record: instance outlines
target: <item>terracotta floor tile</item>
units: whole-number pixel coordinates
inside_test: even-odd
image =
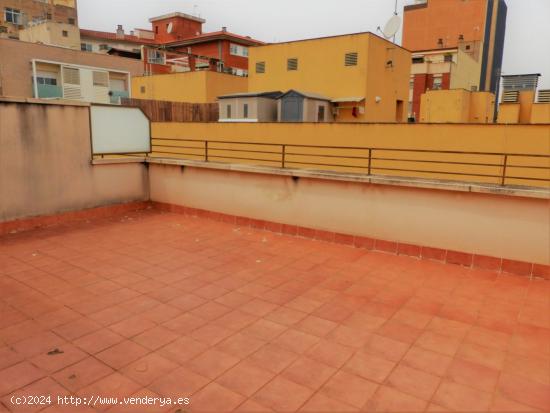
[[[463,343],[459,348],[456,354],[457,357],[492,368],[497,370],[501,370],[504,364],[506,353],[502,351],[491,348],[478,345],[477,344]]]
[[[22,362],[8,367],[0,371],[0,397],[13,391],[21,388],[45,376],[45,373],[27,361]]]
[[[170,330],[166,328],[161,326],[157,326],[146,331],[132,338],[133,341],[137,343],[150,350],[155,350],[177,339],[179,336]]]
[[[190,311],[190,314],[195,315],[201,318],[212,321],[218,319],[222,316],[231,311],[232,311],[232,308],[223,305],[213,301],[210,301],[195,308]]]
[[[394,362],[369,354],[362,352],[358,352],[347,362],[343,368],[346,371],[377,383],[383,383],[384,381],[389,375],[395,366]]]
[[[194,372],[189,369],[184,367],[181,367],[166,374],[161,376],[150,384],[147,387],[162,396],[174,398],[185,397],[189,397],[208,384],[211,380]]]
[[[194,412],[231,412],[246,400],[244,397],[214,382],[212,382],[194,395],[191,400],[190,409]]]
[[[482,365],[458,358],[455,358],[451,364],[447,372],[446,377],[454,382],[475,388],[479,390],[491,393],[495,391],[496,386],[500,373],[500,371]]]
[[[213,322],[213,323],[225,328],[231,329],[236,331],[241,330],[256,321],[257,317],[239,310],[235,310],[227,313]]]
[[[139,390],[142,386],[119,372],[115,372],[79,390],[76,394],[80,397],[84,397],[89,398],[97,396],[102,397],[113,397],[120,398],[127,397]],[[98,410],[104,410],[107,408],[98,408]]]
[[[21,404],[19,405],[12,403],[12,397],[29,397],[41,395],[42,396],[51,396],[50,402],[55,405],[58,396],[66,396],[71,393],[49,377],[45,377],[14,392],[5,396],[1,400],[5,406],[9,407],[10,411],[14,413],[24,412],[27,413],[42,410],[47,403],[47,400],[43,399],[38,401],[46,404],[25,405]],[[1,407],[0,412],[2,412]]]
[[[550,385],[538,383],[519,376],[508,374],[502,374],[497,387],[500,394],[509,399],[518,403],[526,405],[544,411],[550,411]]]
[[[251,399],[249,399],[239,406],[233,411],[236,413],[266,413],[273,412],[275,411],[258,403]]]
[[[42,332],[18,342],[12,345],[12,348],[18,353],[26,357],[31,357],[40,354],[45,353],[58,347],[65,343],[65,340],[53,333],[49,331],[47,332]]]
[[[244,396],[249,397],[262,387],[276,375],[276,374],[245,360],[232,368],[226,372],[216,380],[216,382],[233,391]]]
[[[70,365],[74,364],[88,356],[88,354],[82,351],[70,343],[65,343],[52,350],[35,356],[29,359],[34,365],[47,372],[52,373],[62,369]]]
[[[333,367],[339,368],[347,362],[355,352],[355,349],[329,340],[324,339],[320,341],[305,353],[307,356],[316,360],[324,363]]]
[[[423,330],[398,321],[392,319],[387,322],[376,331],[377,334],[395,340],[410,344],[414,343],[421,334],[422,334]]]
[[[359,410],[351,406],[345,404],[337,400],[331,398],[323,394],[317,393],[306,402],[306,404],[298,411],[302,412],[321,413],[321,412],[334,413],[334,412],[345,413],[359,411]]]
[[[233,355],[242,359],[248,356],[253,353],[265,344],[267,342],[241,333],[237,333],[232,336],[224,340],[217,345],[216,348],[228,354]]]
[[[536,381],[542,384],[550,384],[550,359],[541,358],[536,355],[529,357],[524,357],[509,353],[507,353],[504,363],[503,372],[509,374],[521,376],[531,380]]]
[[[71,341],[95,331],[99,330],[102,326],[98,323],[86,317],[82,317],[63,325],[57,327],[53,329],[53,332],[65,339]]]
[[[264,317],[267,314],[273,311],[278,305],[259,299],[255,299],[250,301],[242,305],[239,309],[244,312],[260,317]]]
[[[214,380],[226,371],[241,361],[240,358],[222,352],[215,349],[210,349],[187,362],[185,366],[197,373],[210,379]]]
[[[253,400],[274,410],[280,412],[286,412],[297,411],[309,398],[312,395],[313,391],[303,386],[278,376],[261,389],[253,396]]]
[[[284,325],[289,326],[294,325],[304,319],[308,314],[300,311],[285,307],[280,307],[267,314],[264,319]]]
[[[7,346],[2,346],[4,347],[0,347],[0,370],[18,363],[24,360],[24,356],[16,352],[11,348]]]
[[[215,299],[214,301],[223,305],[234,308],[238,308],[242,305],[254,299],[251,296],[234,291],[228,293]]]
[[[421,347],[412,346],[402,360],[401,364],[435,375],[442,377],[444,376],[453,360],[453,358]]]
[[[75,392],[100,379],[113,373],[113,369],[92,357],[88,357],[78,363],[68,367],[56,373],[52,376],[56,381],[66,388],[74,392]]]
[[[338,400],[356,408],[362,408],[377,390],[378,384],[375,383],[362,378],[356,375],[348,373],[344,371],[338,371],[321,389],[319,392],[333,399]]]
[[[279,373],[282,371],[295,360],[297,359],[299,355],[282,347],[272,344],[267,344],[249,357],[248,360],[259,366],[275,373]]]
[[[313,359],[302,356],[295,361],[280,374],[280,376],[309,388],[316,391],[319,388],[336,372],[335,368]]]
[[[205,320],[199,317],[192,315],[188,313],[185,313],[170,320],[161,324],[165,327],[179,334],[183,335],[188,334],[193,331],[201,327],[205,324]]]
[[[314,335],[320,337],[324,337],[339,325],[335,322],[314,316],[308,316],[302,320],[294,326],[297,329],[306,333]]]
[[[269,341],[275,338],[280,335],[287,330],[286,326],[263,319],[260,319],[240,331],[244,334],[249,335],[256,338],[264,340]]]
[[[377,334],[372,334],[363,348],[365,352],[393,361],[400,361],[410,347],[410,345],[401,341],[394,340]]]
[[[427,406],[427,402],[386,386],[380,386],[380,387],[373,397],[369,400],[363,410],[371,412],[413,412],[424,411]]]
[[[323,304],[322,302],[311,299],[301,296],[300,296],[285,304],[285,307],[291,308],[295,310],[301,311],[309,314],[313,312]]]
[[[385,384],[402,392],[423,400],[429,401],[435,392],[442,378],[410,367],[398,365],[393,371],[387,379]]]
[[[293,329],[289,329],[273,340],[273,343],[282,347],[286,349],[300,354],[304,353],[314,345],[321,339],[313,335],[302,332],[298,330]]]
[[[129,340],[125,340],[106,349],[96,354],[97,358],[105,363],[115,369],[119,369],[142,357],[149,352],[149,350]]]
[[[110,329],[114,331],[114,332],[127,338],[133,337],[143,332],[156,326],[154,322],[141,315],[136,315],[131,317],[117,323],[109,326]]]
[[[489,409],[491,402],[491,394],[484,392],[456,383],[450,381],[444,380],[439,387],[432,400],[435,403],[455,411],[470,412],[479,412],[486,411]]]
[[[497,392],[497,393],[494,397],[490,410],[491,412],[506,413],[531,412],[539,412],[541,411],[530,406],[524,405],[516,402],[509,399]]]
[[[205,344],[188,337],[182,337],[157,350],[157,353],[177,363],[182,364],[202,353],[210,347]]]
[[[349,327],[354,328],[365,330],[369,330],[374,331],[381,327],[387,320],[386,318],[375,316],[359,311],[352,314],[346,319],[341,323]]]
[[[87,335],[81,337],[74,341],[74,344],[83,350],[91,354],[95,354],[112,346],[119,343],[125,338],[117,334],[106,328],[103,328]]]
[[[179,365],[155,353],[151,353],[141,358],[122,368],[120,372],[145,387],[159,377],[165,376],[174,370],[179,367]]]
[[[208,323],[190,333],[190,337],[207,345],[213,346],[230,336],[234,334],[234,331],[217,325],[213,323]]]
[[[426,350],[430,350],[437,353],[452,357],[456,354],[460,345],[461,340],[460,339],[439,334],[429,331],[425,331],[418,339],[415,344],[417,346],[422,348]]]
[[[344,325],[340,325],[334,329],[327,335],[327,339],[331,340],[350,347],[359,348],[365,345],[370,339],[372,335],[371,331],[362,329],[351,328]]]

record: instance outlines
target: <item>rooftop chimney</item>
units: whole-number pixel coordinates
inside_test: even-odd
[[[124,38],[125,33],[122,25],[117,25],[116,36],[118,38]]]
[[[227,27],[223,26],[222,28],[222,32],[227,32]]]

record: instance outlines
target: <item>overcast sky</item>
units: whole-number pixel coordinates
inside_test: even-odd
[[[275,42],[364,31],[376,31],[377,26],[383,26],[394,10],[395,0],[189,0],[78,0],[80,28],[114,31],[117,24],[122,24],[127,31],[136,28],[150,28],[148,18],[176,11],[199,15],[206,20],[204,31],[215,31],[226,25],[229,31],[243,35],[249,35],[265,42]],[[508,15],[503,70],[503,74],[542,73],[541,86],[550,89],[550,27],[548,23],[550,16],[550,0],[506,0],[508,7]],[[402,15],[403,4],[409,4],[413,0],[398,0],[398,12]],[[397,39],[400,44],[401,31]]]

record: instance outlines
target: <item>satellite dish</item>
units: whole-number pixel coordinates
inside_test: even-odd
[[[383,30],[381,30],[383,36],[387,39],[394,37],[399,30],[401,26],[401,18],[396,14],[390,18],[386,24]]]
[[[173,24],[174,23],[170,22],[167,27],[167,33],[170,34],[172,33],[173,29]]]

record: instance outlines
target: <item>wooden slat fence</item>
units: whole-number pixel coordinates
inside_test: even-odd
[[[121,103],[126,106],[138,107],[142,109],[152,122],[217,122],[219,118],[219,109],[217,103],[196,103],[176,102],[126,98],[122,98]]]

